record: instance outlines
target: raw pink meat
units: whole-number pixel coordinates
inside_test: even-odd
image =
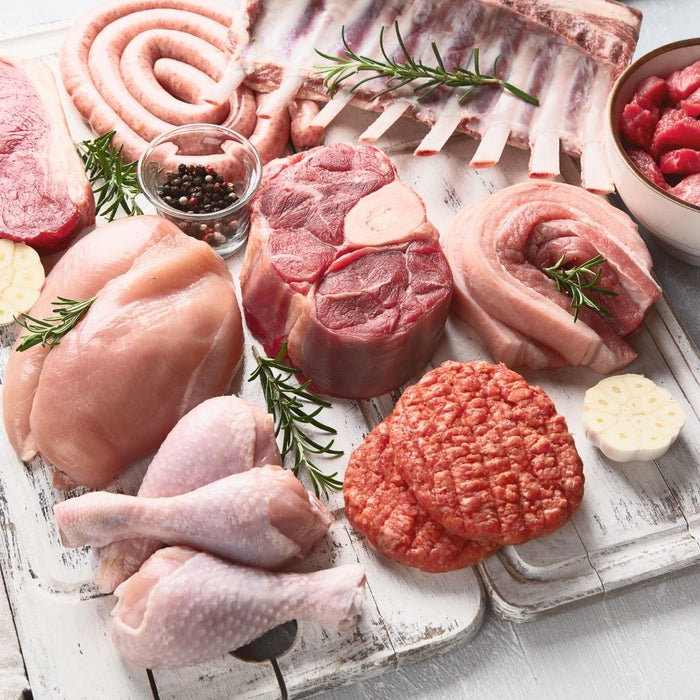
[[[633,57],[642,14],[632,8],[609,0],[458,0],[390,2],[371,0],[342,4],[326,0],[310,3],[306,0],[251,0],[242,4],[231,31],[232,61],[214,96],[223,101],[243,80],[257,91],[273,91],[273,105],[282,110],[294,96],[326,101],[330,98],[315,67],[322,63],[314,48],[333,56],[345,55],[340,35],[342,27],[354,52],[380,59],[379,34],[384,27],[384,45],[389,56],[402,60],[392,27],[397,21],[406,46],[416,59],[435,66],[432,42],[437,45],[448,69],[467,64],[473,48],[480,49],[480,67],[490,69],[498,56],[498,75],[534,94],[540,101],[539,108],[518,100],[507,92],[486,88],[461,104],[456,100],[462,89],[440,89],[419,102],[411,84],[372,100],[388,83],[383,79],[366,83],[351,94],[348,89],[366,75],[351,79],[314,123],[326,126],[347,103],[382,114],[360,139],[375,140],[402,115],[424,122],[430,130],[415,152],[420,156],[437,153],[456,129],[482,141],[470,165],[477,167],[496,164],[506,143],[531,150],[530,173],[544,178],[559,173],[559,144],[567,152],[582,157],[583,184],[596,190],[612,190],[600,129],[608,93],[615,79]]]
[[[664,152],[676,147],[700,148],[700,123],[681,109],[667,109],[661,116],[655,130],[650,149],[653,156],[657,158]]]
[[[394,446],[390,439],[391,427],[396,418],[392,413],[368,434],[364,442],[353,451],[348,462],[343,484],[345,514],[352,526],[364,535],[374,548],[383,555],[402,564],[415,567],[427,572],[442,573],[474,565],[491,554],[498,548],[498,544],[485,544],[463,539],[451,534],[429,516],[417,500],[401,474],[399,462],[408,462],[413,467],[413,453],[403,449],[404,441]],[[442,435],[436,434],[438,440]]]
[[[638,149],[629,149],[627,152],[628,157],[641,173],[645,177],[651,182],[664,189],[668,189],[669,187],[659,166],[652,156],[646,150]]]
[[[650,275],[651,258],[632,220],[603,199],[580,188],[559,183],[530,182],[511,186],[468,205],[457,215],[444,235],[443,241],[455,280],[455,310],[479,334],[494,358],[508,365],[541,368],[564,364],[589,366],[599,373],[613,372],[632,361],[637,354],[621,337],[638,326],[661,291]],[[574,323],[570,297],[557,290],[555,282],[542,271],[542,267],[554,265],[563,255],[565,261],[576,265],[599,253],[607,260],[604,286],[618,293],[617,297],[601,297],[602,304],[612,314],[610,319],[584,307]]]
[[[42,255],[64,249],[81,230],[93,224],[95,219],[95,204],[90,184],[68,129],[59,94],[50,68],[39,61],[2,57],[0,61],[0,237],[27,243]]]
[[[112,612],[111,636],[119,654],[138,666],[154,669],[190,666],[223,655],[255,639],[276,626],[293,619],[311,620],[331,629],[346,630],[357,622],[365,596],[363,567],[355,563],[310,573],[271,573],[226,562],[209,554],[179,547],[158,550],[144,565],[139,572],[120,585],[115,592],[118,600]]]
[[[325,535],[332,518],[321,502],[303,486],[291,471],[275,465],[267,465],[228,476],[188,492],[174,496],[153,497],[131,496],[103,491],[91,492],[59,503],[53,508],[62,543],[67,547],[90,545],[101,547],[116,541],[139,537],[152,537],[168,544],[191,546],[240,563],[271,569],[278,568],[306,555]]]
[[[696,118],[700,117],[700,87],[687,97],[689,98],[683,100],[679,103],[681,108],[690,116]]]
[[[450,303],[452,279],[434,227],[426,219],[424,204],[412,190],[400,182],[392,162],[374,147],[339,144],[319,147],[269,164],[251,208],[251,229],[241,276],[243,306],[249,328],[263,343],[267,354],[276,355],[285,339],[290,362],[312,381],[315,391],[348,398],[367,398],[392,390],[424,367],[442,333]]]
[[[657,76],[652,76],[641,81],[636,90],[633,100],[645,109],[660,109],[665,105],[668,95],[668,86],[666,81]]]
[[[619,120],[619,129],[627,155],[643,176],[656,185],[692,203],[697,203],[696,185],[694,180],[678,182],[678,176],[691,175],[700,172],[700,71],[700,61],[669,75],[665,80],[657,76],[650,77],[640,82],[630,103],[625,106]]]
[[[638,146],[646,151],[650,149],[653,136],[666,100],[668,91],[666,82],[657,76],[653,76],[644,80],[638,85],[631,102],[625,105],[619,121],[621,135],[629,146]]]
[[[502,365],[494,365],[483,361],[459,362],[448,360],[428,372],[416,383],[406,388],[397,402],[389,426],[390,439],[396,450],[396,471],[402,476],[417,502],[441,525],[454,536],[490,543],[490,547],[521,544],[534,538],[550,535],[568,521],[580,506],[584,493],[583,465],[564,417],[558,413],[550,397],[539,387],[529,385],[523,377]]]
[[[154,451],[181,417],[202,400],[227,392],[243,350],[242,324],[233,281],[224,261],[205,243],[186,236],[178,227],[159,216],[143,216],[119,220],[99,227],[73,245],[48,275],[42,294],[30,313],[40,319],[50,315],[57,295],[79,300],[99,295],[85,316],[53,349],[38,345],[24,352],[12,351],[4,375],[3,416],[9,440],[21,459],[28,461],[38,453],[77,483],[100,489],[125,467]]]
[[[281,457],[276,443],[272,416],[258,407],[235,396],[221,396],[206,400],[182,417],[168,435],[149,466],[138,492],[141,497],[161,497],[182,494],[229,475],[267,464],[282,465]],[[113,542],[102,549],[95,579],[100,592],[111,592],[120,583],[138,570],[139,566],[162,544],[159,540],[143,538]]]
[[[660,169],[662,173],[669,175],[687,175],[700,172],[700,150],[688,148],[680,148],[663,153],[660,158]]]
[[[700,88],[700,60],[685,67],[670,74],[666,80],[668,85],[670,102],[675,103],[687,98],[691,93]]]
[[[620,119],[620,127],[621,133],[625,141],[632,146],[638,147],[646,150],[650,149],[659,118],[659,110],[642,107],[639,103],[634,101],[624,106]]]
[[[679,183],[670,190],[672,194],[689,203],[700,206],[700,173],[696,173],[686,177]]]

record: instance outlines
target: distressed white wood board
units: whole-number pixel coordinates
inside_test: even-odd
[[[689,409],[690,423],[674,450],[682,452],[661,477],[657,465],[642,465],[640,469],[612,466],[585,443],[578,429],[582,392],[598,378],[581,370],[526,375],[546,387],[569,422],[586,464],[586,498],[574,521],[551,538],[504,551],[480,568],[496,610],[509,619],[524,620],[693,563],[699,555],[693,535],[696,517],[692,484],[696,477],[697,447],[685,440],[697,435],[697,412]],[[108,641],[107,624],[113,597],[98,595],[91,582],[94,559],[89,549],[70,551],[60,548],[51,517],[52,503],[67,496],[53,490],[47,468],[38,461],[29,466],[19,463],[2,435],[3,564],[29,676],[36,697],[152,697],[146,673],[119,659]],[[437,577],[400,567],[375,554],[344,522],[341,496],[334,496],[329,504],[337,519],[326,543],[303,564],[311,568],[353,560],[362,562],[368,572],[368,598],[359,627],[345,634],[330,634],[314,625],[301,623],[296,643],[278,662],[291,696],[311,694],[411,662],[472,638],[477,632],[485,609],[481,585],[473,569]],[[456,136],[440,156],[419,161],[410,154],[424,132],[421,126],[401,121],[379,143],[396,162],[403,179],[424,197],[430,218],[441,230],[464,203],[526,177],[527,153],[508,148],[499,167],[480,172],[466,166],[477,144],[464,136]],[[277,683],[268,664],[248,664],[228,656],[194,668],[154,674],[160,698],[245,696],[278,697]],[[639,336],[640,358],[629,371],[642,371],[674,391],[687,392],[688,407],[697,407],[697,356],[663,302]],[[364,403],[334,402],[331,421],[339,430],[338,444],[348,453],[362,438],[368,427],[391,409],[395,395]],[[480,341],[460,322],[452,318],[434,361],[488,357]],[[9,53],[40,57],[55,68],[55,51],[63,32],[61,28],[10,42]],[[373,117],[349,108],[329,130],[328,141],[353,140]],[[248,353],[235,386],[242,396],[263,403],[254,385],[246,383],[252,361]],[[131,468],[112,488],[133,493],[146,463]],[[89,133],[63,97],[76,140]],[[576,182],[577,172],[572,162],[565,158],[566,180]],[[242,254],[230,259],[230,268],[236,274]],[[328,465],[343,472],[343,460]],[[3,367],[9,340],[3,342]]]

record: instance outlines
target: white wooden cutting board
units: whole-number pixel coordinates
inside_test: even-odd
[[[301,621],[294,646],[277,660],[289,696],[307,695],[411,662],[472,638],[478,631],[488,597],[502,616],[521,621],[684,567],[700,559],[696,538],[700,511],[698,421],[700,365],[696,351],[662,299],[634,341],[640,357],[628,370],[645,374],[668,388],[685,406],[689,420],[674,448],[658,462],[618,466],[607,461],[585,441],[580,428],[582,393],[600,377],[577,368],[525,374],[530,381],[543,385],[568,421],[585,464],[586,492],[582,506],[570,524],[551,537],[515,548],[507,548],[476,569],[434,576],[398,566],[375,554],[344,520],[341,495],[332,496],[329,506],[336,516],[328,539],[303,564],[308,570],[357,560],[367,568],[367,597],[358,627],[339,634]],[[92,582],[95,555],[87,548],[67,551],[60,546],[52,514],[53,503],[70,496],[52,489],[50,469],[39,460],[27,465],[19,461],[2,434],[0,438],[0,507],[2,566],[34,697],[76,700],[81,698],[128,699],[159,698],[280,697],[279,684],[269,663],[247,663],[228,655],[191,669],[150,674],[118,658],[108,637],[108,618],[115,598],[98,594]],[[508,149],[499,167],[475,172],[466,167],[476,143],[457,135],[439,156],[421,161],[410,155],[424,133],[421,126],[401,121],[380,144],[397,164],[402,178],[423,196],[431,221],[442,230],[464,203],[527,177],[527,153]],[[395,397],[388,396],[369,403],[335,401],[327,419],[339,432],[337,444],[346,456],[328,462],[328,468],[342,473],[349,453],[376,420],[390,410]],[[466,360],[489,358],[478,338],[462,323],[452,318],[432,364],[448,358]],[[4,42],[2,52],[43,58],[53,68],[62,29]],[[348,109],[329,130],[328,141],[354,140],[372,116]],[[264,406],[257,385],[247,382],[254,361],[248,351],[234,387],[241,396]],[[112,488],[134,493],[147,461],[124,473]],[[76,141],[89,135],[66,98],[65,105]],[[0,370],[4,370],[13,334],[0,332]],[[565,179],[578,184],[576,167],[565,159]],[[241,252],[228,261],[235,277],[242,259]]]

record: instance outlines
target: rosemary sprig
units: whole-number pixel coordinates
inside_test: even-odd
[[[52,302],[52,308],[55,314],[42,319],[38,319],[28,314],[22,314],[22,318],[15,317],[15,321],[29,332],[21,337],[22,343],[17,346],[17,351],[24,351],[36,345],[55,347],[67,332],[73,328],[88,310],[97,296],[84,300],[74,300],[60,296],[58,296],[56,301]]]
[[[358,54],[351,49],[346,38],[344,25],[342,28],[343,56],[331,56],[316,49],[316,53],[333,63],[329,65],[317,65],[314,69],[324,77],[323,83],[331,96],[348,77],[365,72],[374,73],[354,84],[350,90],[354,91],[367,82],[382,77],[389,77],[387,87],[372,96],[369,100],[374,100],[389,92],[396,90],[415,81],[422,81],[412,89],[417,95],[419,100],[425,98],[440,86],[468,88],[459,96],[459,103],[465,102],[477,87],[484,85],[497,85],[529,103],[538,106],[539,102],[537,98],[505,80],[495,77],[499,58],[494,61],[491,75],[481,73],[479,62],[479,49],[474,47],[471,57],[466,66],[457,63],[451,70],[447,69],[435,42],[430,43],[437,65],[430,66],[412,57],[405,44],[400,32],[398,22],[394,22],[394,26],[398,43],[404,58],[403,62],[390,58],[384,44],[384,26],[380,30],[379,45],[384,60],[379,60]],[[473,64],[473,69],[468,68],[469,64]]]
[[[602,272],[602,267],[606,260],[599,254],[583,263],[568,268],[564,267],[564,254],[553,266],[544,268],[545,274],[555,281],[558,291],[562,291],[571,297],[570,307],[574,309],[574,323],[578,318],[579,312],[582,307],[587,307],[605,316],[611,315],[605,308],[589,296],[592,292],[604,295],[617,296],[618,292],[598,286]]]
[[[328,475],[321,471],[309,458],[309,454],[320,454],[333,456],[339,456],[343,452],[333,448],[334,439],[323,445],[312,438],[302,426],[310,426],[324,433],[336,434],[335,429],[320,422],[317,418],[322,409],[332,405],[308,391],[309,381],[299,384],[293,384],[289,381],[299,370],[282,363],[287,351],[286,341],[275,358],[262,357],[254,347],[253,352],[258,367],[250,374],[249,381],[260,380],[268,411],[275,417],[275,434],[282,432],[282,442],[281,453],[284,457],[291,452],[294,460],[293,473],[298,476],[301,466],[305,467],[317,497],[322,492],[327,497],[329,491],[339,491],[342,487],[342,481],[336,479],[337,472]],[[308,411],[307,407],[315,407]]]
[[[96,198],[96,214],[104,216],[109,222],[114,219],[121,208],[128,217],[143,213],[135,198],[141,193],[136,173],[136,161],[125,162],[122,151],[123,145],[116,149],[110,143],[116,131],[112,130],[92,140],[85,140],[75,146],[82,160],[89,180]]]

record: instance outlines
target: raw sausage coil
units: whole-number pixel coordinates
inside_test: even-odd
[[[161,133],[181,124],[201,122],[223,124],[248,137],[258,146],[264,162],[282,153],[288,144],[290,117],[287,113],[270,124],[258,125],[255,94],[248,87],[241,86],[223,104],[213,105],[203,98],[221,78],[229,60],[229,31],[233,18],[232,7],[216,0],[204,3],[187,0],[119,0],[102,4],[81,17],[71,29],[60,51],[59,64],[62,80],[77,110],[98,134],[116,130],[115,145],[122,145],[125,157],[131,160],[137,159],[151,140]]]

